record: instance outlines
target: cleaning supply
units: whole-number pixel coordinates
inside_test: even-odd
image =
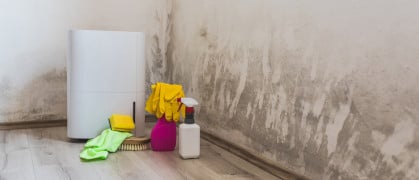
[[[161,118],[164,114],[166,121],[173,121],[178,122],[180,118],[180,113],[184,118],[184,112],[185,108],[180,106],[181,104],[176,99],[184,97],[184,93],[181,85],[175,84],[168,84],[159,82],[151,86],[152,92],[147,100],[145,110],[151,114],[155,114],[157,118]],[[181,108],[179,111],[179,106]]]
[[[145,138],[147,137],[142,138],[134,137],[129,137],[124,140],[118,149],[118,150],[125,151],[143,151],[149,149],[150,139],[151,138]]]
[[[101,132],[101,134],[95,138],[90,140],[85,144],[84,149],[80,154],[80,158],[84,160],[103,160],[107,158],[109,152],[116,152],[118,148],[125,139],[132,136],[132,134],[127,132],[112,131],[111,129],[107,129]]]
[[[182,104],[186,105],[186,117],[184,121],[184,123],[179,126],[179,153],[181,157],[185,159],[194,158],[198,158],[200,154],[200,129],[199,125],[195,124],[194,115],[194,106],[198,105],[198,103],[195,99],[191,98],[181,98],[180,100]]]
[[[132,117],[127,115],[116,114],[112,114],[110,118],[109,117],[109,122],[112,130],[114,131],[131,132],[135,127],[134,121]]]
[[[168,122],[165,117],[166,116],[162,116],[162,117],[158,119],[158,121],[154,127],[153,128],[151,134],[151,149],[154,151],[172,151],[175,149],[176,145],[176,123],[172,121]]]

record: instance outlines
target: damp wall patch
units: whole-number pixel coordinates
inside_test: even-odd
[[[394,5],[388,1],[370,2],[300,1],[234,1],[176,0],[171,5],[171,33],[167,57],[167,77],[171,82],[183,84],[186,94],[197,99],[201,103],[195,116],[202,129],[299,173],[315,179],[417,179],[419,170],[419,84],[419,64],[417,50],[419,46],[419,25],[414,21],[419,15],[415,8],[419,7],[419,2],[409,0],[403,5]],[[392,14],[384,13],[383,9],[391,10]]]

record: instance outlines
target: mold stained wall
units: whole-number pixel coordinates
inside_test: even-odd
[[[0,88],[0,122],[66,119],[66,59],[67,37],[68,30],[75,29],[113,30],[130,31],[149,31],[148,26],[151,10],[152,0],[128,0],[123,2],[115,0],[73,0],[69,1],[61,0],[42,0],[38,1],[24,0],[9,1],[0,0]]]
[[[414,0],[393,1],[387,0],[358,1],[306,0],[297,1],[285,0],[278,1],[270,0],[176,0],[170,5],[170,37],[167,50],[166,75],[170,82],[183,84],[187,95],[198,99],[201,104],[196,118],[202,129],[298,173],[314,179],[419,179],[419,22],[419,2]]]

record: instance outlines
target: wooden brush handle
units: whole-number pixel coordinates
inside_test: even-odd
[[[133,137],[128,137],[130,138],[126,138],[123,142],[122,144],[142,144],[150,142],[150,138],[144,137],[145,138]]]

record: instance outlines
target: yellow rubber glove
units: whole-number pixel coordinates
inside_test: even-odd
[[[157,85],[151,85],[152,92],[151,93],[149,97],[146,102],[146,105],[145,110],[151,114],[155,114],[156,108],[157,108],[157,104],[154,103],[155,92],[156,86]]]
[[[185,115],[186,107],[180,103],[173,103],[172,108],[176,113],[173,114],[173,119],[176,123],[177,122],[180,120],[180,116],[181,114],[184,119],[185,117]]]
[[[173,121],[178,122],[179,120],[179,110],[178,112],[179,108],[179,104],[177,101],[176,103],[172,103],[171,106],[171,110],[173,113],[172,117],[173,115]]]
[[[184,97],[184,94],[181,85],[170,85],[172,86],[168,87],[168,92],[165,93],[165,100],[166,106],[165,104],[166,112],[166,119],[171,120],[169,119],[173,119],[173,121],[178,122],[179,120],[179,109],[180,103],[177,101],[179,97],[180,98]]]
[[[165,111],[166,109],[165,114],[166,120],[170,122],[173,118],[173,115],[172,106],[171,102],[165,102],[164,107],[165,105]]]
[[[174,85],[159,82],[151,86],[152,92],[146,103],[146,111],[152,114],[155,114],[157,118],[161,118],[164,114],[167,121],[173,121],[177,122],[180,118],[180,113],[184,118],[185,110],[184,106],[179,113],[179,110],[180,103],[176,99],[184,97],[183,86],[174,84]]]
[[[161,83],[158,83],[151,85],[152,92],[146,102],[146,105],[145,110],[151,114],[157,115],[156,116],[157,118],[161,118],[164,113],[164,109],[165,108],[161,109],[160,104],[160,99]],[[162,104],[164,104],[163,102]]]

